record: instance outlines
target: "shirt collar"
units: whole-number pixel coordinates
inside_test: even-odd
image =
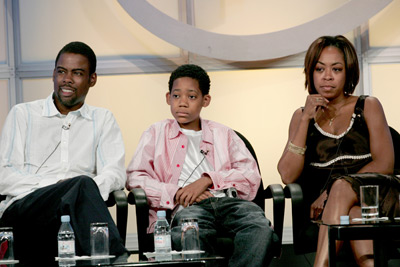
[[[60,113],[55,105],[53,98],[53,93],[51,93],[45,100],[45,104],[43,109],[42,116],[46,117],[61,116],[62,114]],[[89,120],[92,120],[92,116],[90,114],[89,110],[89,106],[85,103],[84,103],[81,108],[75,111],[72,111],[69,113],[74,114],[74,112],[77,116],[81,116]]]
[[[201,124],[202,136],[202,140],[205,142],[213,144],[213,135],[211,129],[209,128],[208,121],[200,118]],[[182,132],[180,127],[177,121],[175,120],[173,120],[169,137],[171,139],[178,137]]]
[[[205,120],[201,119],[202,133],[202,138],[203,142],[204,142],[208,143],[213,144],[213,135],[212,131],[209,127],[209,124],[207,120]]]
[[[181,132],[180,127],[177,121],[175,120],[174,119],[171,126],[171,130],[169,136],[170,139],[174,139],[174,138],[178,137]]]

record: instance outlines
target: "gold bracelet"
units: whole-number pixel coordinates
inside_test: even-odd
[[[290,140],[287,148],[288,150],[289,151],[295,154],[300,155],[304,155],[307,148],[308,147],[301,147],[294,145]]]

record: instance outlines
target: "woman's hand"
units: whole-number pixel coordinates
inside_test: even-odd
[[[310,211],[310,218],[314,220],[317,220],[322,213],[324,208],[325,202],[327,199],[327,194],[326,190],[312,203]]]
[[[303,113],[304,117],[306,115],[309,120],[314,118],[315,120],[316,118],[317,112],[323,108],[327,108],[329,101],[325,98],[318,94],[310,94],[312,95],[308,95],[306,101]]]

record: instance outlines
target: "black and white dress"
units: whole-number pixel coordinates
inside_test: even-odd
[[[358,171],[372,160],[369,143],[369,134],[364,115],[364,103],[367,96],[360,96],[357,102],[349,125],[345,132],[339,135],[333,135],[322,130],[314,120],[310,122],[306,144],[307,148],[305,156],[305,165],[302,174],[297,181],[302,187],[304,199],[307,208],[311,205],[325,189],[329,190],[333,182],[337,179],[344,179],[350,183],[359,197],[359,189],[360,185],[379,185],[380,209],[380,216],[396,217],[400,215],[399,204],[400,179],[394,175],[386,175],[375,173],[365,173],[357,174]]]

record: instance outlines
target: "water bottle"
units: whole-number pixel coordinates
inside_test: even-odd
[[[154,231],[154,242],[155,252],[158,253],[170,253],[171,251],[171,233],[169,224],[167,220],[166,219],[166,212],[163,210],[159,211],[157,211],[157,220],[155,224]]]
[[[71,226],[70,221],[70,216],[68,215],[64,215],[60,217],[62,223],[59,230],[58,235],[58,256],[60,260],[64,259],[73,258],[75,257],[75,239],[74,232]]]

